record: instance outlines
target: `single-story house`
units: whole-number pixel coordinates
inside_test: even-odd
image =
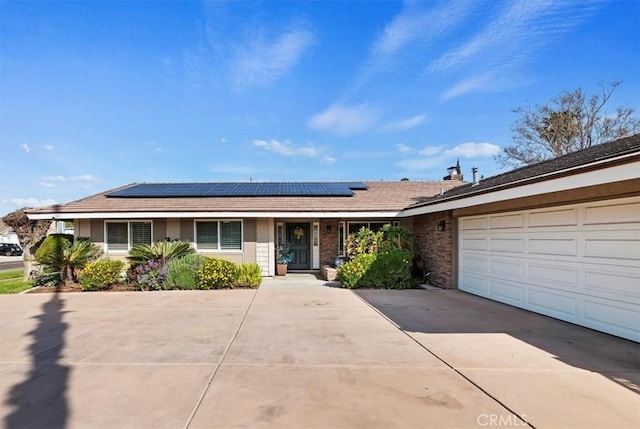
[[[107,256],[123,257],[133,245],[167,238],[191,241],[198,252],[225,257],[236,262],[257,262],[265,276],[275,275],[275,243],[290,241],[296,254],[289,270],[317,270],[345,253],[345,237],[365,225],[375,229],[387,223],[401,224],[414,232],[414,251],[421,256],[434,284],[444,288],[454,288],[640,342],[640,134],[624,138],[482,180],[463,181],[459,166],[449,168],[448,180],[428,182],[402,182],[170,183],[135,183],[66,204],[28,210],[30,219],[73,220],[76,237],[87,237],[102,246]]]

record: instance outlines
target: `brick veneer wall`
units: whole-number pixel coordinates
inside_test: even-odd
[[[430,282],[435,285],[447,289],[453,288],[453,230],[452,215],[451,211],[437,213],[418,216],[414,217],[413,222],[414,244],[414,253],[421,256],[424,262],[425,270],[431,272]],[[438,223],[443,220],[447,221],[445,231],[438,231]]]
[[[338,220],[330,219],[320,219],[320,265],[333,265],[334,262],[337,255],[338,237]],[[327,231],[327,226],[330,226],[330,231]]]

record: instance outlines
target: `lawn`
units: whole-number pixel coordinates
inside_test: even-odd
[[[10,294],[17,293],[23,291],[32,287],[32,280],[26,280],[28,281],[23,280],[23,276],[24,270],[19,269],[8,271],[0,272],[0,294]]]
[[[18,269],[16,270],[6,271],[0,272],[0,280],[13,279],[18,278],[22,278],[24,273],[24,269]]]

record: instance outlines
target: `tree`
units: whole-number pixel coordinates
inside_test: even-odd
[[[607,86],[599,83],[600,93],[587,97],[581,88],[571,91],[566,90],[546,104],[538,105],[533,108],[515,108],[514,112],[523,115],[513,124],[513,144],[504,148],[495,160],[503,166],[514,166],[529,165],[632,134],[640,131],[640,118],[634,115],[634,108],[627,106],[618,107],[614,114],[608,114],[605,109],[613,93],[621,83],[613,81]]]
[[[19,209],[2,217],[4,223],[12,228],[18,237],[19,243],[23,249],[24,271],[24,278],[28,279],[33,268],[33,255],[42,241],[46,238],[47,232],[51,224],[51,220],[30,220],[26,214],[24,209]]]

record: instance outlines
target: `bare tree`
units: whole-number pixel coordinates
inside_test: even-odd
[[[513,144],[504,148],[496,157],[497,162],[503,166],[514,166],[529,165],[632,134],[640,131],[640,118],[634,115],[634,108],[627,106],[618,107],[611,115],[604,110],[613,93],[621,83],[613,81],[607,86],[599,83],[600,93],[587,97],[581,88],[571,91],[566,90],[546,104],[525,109],[521,107],[513,110],[515,113],[523,115],[513,124]]]
[[[33,267],[33,256],[39,245],[47,236],[47,232],[51,224],[51,220],[30,220],[25,212],[25,209],[19,209],[2,217],[4,223],[12,228],[18,237],[20,244],[23,249],[24,271],[24,278],[28,279]]]

